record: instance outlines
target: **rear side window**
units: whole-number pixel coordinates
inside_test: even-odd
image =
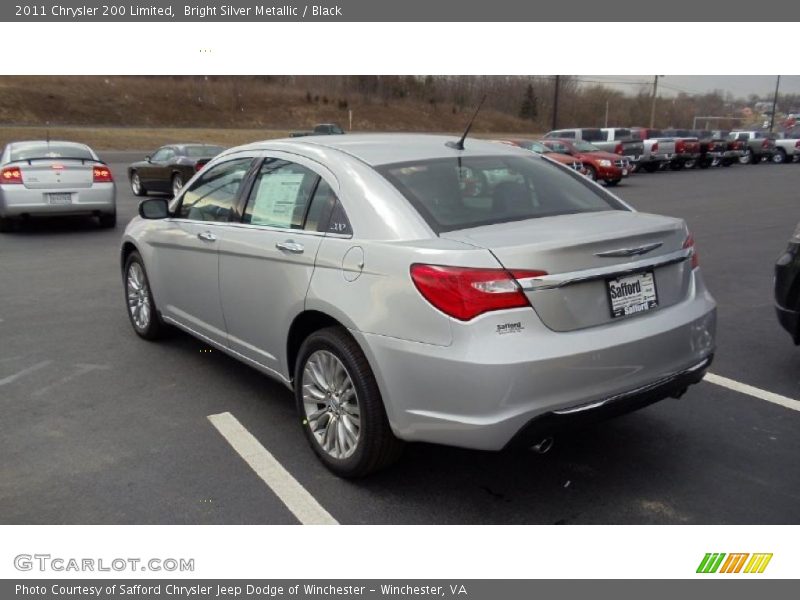
[[[10,161],[19,161],[32,159],[53,158],[71,158],[87,160],[94,160],[91,151],[85,146],[73,144],[44,143],[40,144],[33,144],[13,147],[10,153]]]
[[[626,210],[624,206],[610,195],[587,183],[582,177],[552,163],[535,157],[488,156],[479,157],[439,159],[381,166],[377,168],[410,202],[436,232],[441,232],[527,219],[567,214],[612,210]]]
[[[188,146],[184,148],[185,156],[193,158],[213,157],[222,152],[224,148],[217,146]]]
[[[604,133],[598,129],[582,129],[581,136],[584,141],[592,142],[597,141],[604,141],[605,137]]]
[[[207,171],[193,183],[189,189],[183,194],[178,211],[178,216],[182,218],[201,221],[229,221],[241,184],[251,165],[253,158],[241,158],[218,164]]]
[[[303,229],[307,208],[320,176],[302,165],[278,159],[266,159],[262,164],[252,190],[244,215],[244,222],[249,224],[292,229]]]

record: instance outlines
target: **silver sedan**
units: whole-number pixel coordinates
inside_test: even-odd
[[[59,141],[26,141],[7,144],[0,158],[0,231],[12,230],[14,220],[43,216],[91,215],[97,217],[101,226],[112,228],[116,225],[116,189],[110,169],[102,162],[91,148],[83,144]]]
[[[518,148],[468,139],[464,147],[446,137],[415,135],[348,135],[269,141],[232,149],[213,159],[171,202],[158,198],[145,199],[123,235],[121,261],[128,313],[136,334],[153,340],[173,325],[282,382],[294,392],[301,426],[317,456],[337,475],[363,476],[394,461],[403,442],[424,441],[489,451],[520,444],[546,450],[555,431],[636,409],[669,396],[678,396],[703,377],[715,349],[715,303],[704,285],[692,237],[682,220],[639,212],[572,170]]]

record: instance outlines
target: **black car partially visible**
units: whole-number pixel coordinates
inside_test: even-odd
[[[158,192],[167,193],[175,196],[190,178],[215,156],[225,149],[221,146],[205,144],[174,144],[163,146],[147,157],[143,161],[135,162],[128,167],[128,176],[133,193],[138,196],[145,196],[149,192]]]
[[[779,322],[791,335],[796,345],[800,345],[800,225],[798,225],[785,251],[777,260],[775,270],[775,295],[776,309]]]

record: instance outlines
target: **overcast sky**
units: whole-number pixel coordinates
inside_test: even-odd
[[[665,95],[676,94],[682,91],[690,93],[706,93],[717,89],[732,93],[737,97],[746,97],[752,93],[760,95],[770,95],[774,94],[776,75],[720,75],[698,76],[667,75],[659,79],[659,91]],[[628,75],[579,75],[579,79],[601,82],[611,87],[632,93],[637,93],[643,84],[652,87],[653,75],[632,76]],[[780,93],[800,93],[800,76],[795,75],[781,77]]]

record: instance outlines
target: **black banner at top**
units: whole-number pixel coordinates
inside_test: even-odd
[[[334,2],[320,0],[316,3],[292,0],[272,4],[251,0],[202,1],[110,0],[39,0],[26,3],[0,3],[0,22],[194,22],[211,21],[244,22],[296,21],[341,22],[667,22],[707,22],[800,21],[800,3],[783,0],[760,0],[756,5],[750,0],[670,0],[662,2],[647,2],[643,0],[572,0],[565,2],[550,0],[338,0]],[[605,31],[598,26],[598,36],[625,35],[620,31]]]

